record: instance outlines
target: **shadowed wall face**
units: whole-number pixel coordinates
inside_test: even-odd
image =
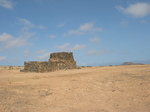
[[[61,52],[57,53],[52,53],[51,52],[49,61],[41,61],[25,62],[24,65],[24,70],[21,70],[21,72],[47,72],[59,70],[66,69],[77,69],[80,67],[77,67],[76,62],[74,59],[73,54],[74,53],[68,52]]]

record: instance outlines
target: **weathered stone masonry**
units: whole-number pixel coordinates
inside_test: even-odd
[[[66,69],[77,69],[80,67],[77,67],[76,62],[74,59],[73,54],[72,52],[60,52],[56,53],[51,53],[50,55],[50,59],[47,61],[38,61],[24,62],[24,69],[20,71],[23,72],[47,72],[59,70]]]

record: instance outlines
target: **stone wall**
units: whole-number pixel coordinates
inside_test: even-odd
[[[40,62],[36,61],[33,61],[29,62],[24,62],[24,70],[21,71],[26,72],[46,72],[50,71],[49,63],[45,61],[38,61]]]
[[[0,70],[1,69],[14,70],[20,70],[24,68],[24,66],[0,66]]]
[[[50,59],[47,61],[38,61],[24,62],[24,69],[20,71],[23,72],[47,72],[59,70],[66,69],[77,69],[80,67],[77,67],[76,62],[74,59],[73,54],[74,53],[68,52],[60,52],[56,53],[51,53],[50,55]]]
[[[73,54],[72,52],[60,52],[58,53],[52,53],[51,52],[49,61],[56,62],[61,62],[59,61],[64,62],[74,61]]]

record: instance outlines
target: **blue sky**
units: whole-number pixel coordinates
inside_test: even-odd
[[[91,66],[112,65],[116,65],[121,64],[128,61],[133,62],[137,62],[146,64],[150,64],[150,0],[0,0],[0,65],[17,65],[21,66],[24,65],[24,61],[48,61],[50,53],[57,52],[73,52],[75,60],[77,61],[77,65],[82,66]]]

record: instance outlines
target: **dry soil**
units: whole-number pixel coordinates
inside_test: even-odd
[[[81,69],[71,70],[64,70],[46,73],[24,73],[17,70],[12,70],[0,69],[0,112],[150,112],[150,65],[131,65],[129,66],[123,66],[101,67],[86,67]]]

